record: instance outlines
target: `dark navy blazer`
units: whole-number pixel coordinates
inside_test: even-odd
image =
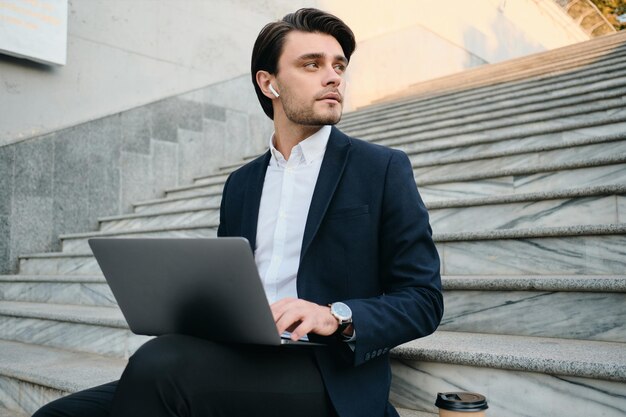
[[[391,376],[388,351],[397,345],[432,333],[438,325],[443,313],[439,258],[433,242],[426,209],[418,193],[409,159],[405,153],[349,137],[333,127],[315,188],[305,227],[297,280],[298,297],[323,305],[342,300],[351,307],[357,337],[354,352],[344,343],[332,338],[310,335],[311,340],[325,339],[332,346],[315,351],[317,359],[330,399],[341,417],[355,417],[398,416],[388,401]],[[218,236],[242,236],[248,239],[254,251],[258,215],[264,179],[270,156],[269,151],[232,173],[225,184],[221,207]]]

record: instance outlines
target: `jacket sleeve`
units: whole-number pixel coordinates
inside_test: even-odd
[[[406,154],[400,151],[393,151],[388,164],[385,178],[380,220],[379,245],[379,277],[383,294],[373,298],[344,300],[353,312],[353,324],[357,335],[354,352],[354,366],[387,354],[390,349],[405,342],[431,334],[437,327],[443,314],[439,257],[433,241],[427,212],[416,187],[411,164]]]

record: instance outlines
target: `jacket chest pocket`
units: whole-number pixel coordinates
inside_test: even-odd
[[[369,214],[369,205],[360,205],[358,206],[346,207],[333,210],[333,211],[328,213],[326,217],[328,221],[333,220],[346,219],[352,217],[360,216],[364,215]]]

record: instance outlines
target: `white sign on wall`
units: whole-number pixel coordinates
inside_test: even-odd
[[[0,0],[0,53],[11,55],[49,64],[65,65],[67,48],[67,30],[68,0]]]

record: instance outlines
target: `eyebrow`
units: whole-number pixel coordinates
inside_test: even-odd
[[[304,61],[314,59],[321,59],[326,57],[326,54],[322,53],[309,53],[307,54],[302,55],[296,59],[298,60],[296,61]],[[348,61],[346,57],[342,55],[336,55],[335,54],[334,59],[340,61],[344,64],[347,65]]]

